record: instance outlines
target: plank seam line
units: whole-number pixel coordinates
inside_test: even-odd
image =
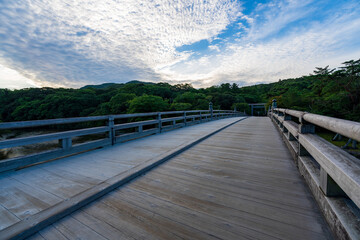
[[[0,231],[0,239],[24,239],[57,221],[58,220],[72,213],[82,207],[92,202],[108,193],[156,167],[157,166],[167,161],[194,146],[208,138],[225,129],[243,120],[248,118],[244,117],[212,132],[204,135],[196,139],[184,146],[182,145],[169,152],[160,155],[132,168],[127,171],[114,176],[78,194],[59,203],[40,212],[26,218]]]

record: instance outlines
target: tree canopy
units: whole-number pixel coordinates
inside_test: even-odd
[[[207,88],[195,89],[189,84],[183,84],[171,85],[167,83],[147,83],[135,81],[124,84],[114,84],[90,85],[80,89],[48,88],[33,88],[17,90],[0,89],[0,121],[14,121],[101,115],[142,112],[150,112],[176,110],[208,109],[209,101],[213,102],[214,109],[236,109],[240,111],[249,111],[247,104],[265,102],[271,104],[272,99],[277,99],[279,107],[296,109],[351,120],[360,121],[360,60],[345,61],[342,66],[336,69],[330,69],[329,66],[316,68],[312,74],[294,79],[280,80],[274,83],[242,87],[234,83],[225,83]]]

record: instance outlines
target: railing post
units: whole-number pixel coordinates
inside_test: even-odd
[[[186,110],[184,113],[184,117],[183,115],[184,119],[184,126],[187,126],[187,121]]]
[[[209,109],[211,117],[211,120],[213,120],[213,103],[211,102],[209,102]]]
[[[141,133],[143,132],[143,125],[139,125],[138,128],[138,132]]]
[[[303,134],[310,133],[314,134],[315,132],[315,127],[314,125],[307,122],[303,119],[303,115],[307,113],[303,113],[299,118],[299,122],[300,122],[299,126],[299,130],[298,131]]]
[[[202,115],[201,110],[199,113],[200,117],[200,121],[198,122],[202,123]]]
[[[284,115],[284,121],[287,121],[292,120],[291,115],[288,115],[285,110]]]
[[[162,131],[162,127],[161,116],[161,112],[160,114],[159,112],[157,117],[158,123],[159,133],[163,132]]]
[[[276,109],[277,107],[277,101],[278,100],[274,99],[272,101],[272,109]]]
[[[109,132],[109,136],[111,144],[114,145],[115,143],[115,137],[114,122],[114,117],[110,116],[109,116],[108,120]]]
[[[60,139],[59,142],[60,143],[63,150],[70,150],[72,146],[72,139],[70,138],[63,138],[65,139]]]
[[[344,192],[332,178],[328,174],[320,165],[320,188],[326,196],[331,197],[335,197],[346,196],[346,194]]]

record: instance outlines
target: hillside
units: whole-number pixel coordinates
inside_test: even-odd
[[[311,75],[293,79],[280,80],[274,83],[257,85],[245,87],[227,83],[197,90],[188,84],[171,85],[167,83],[146,83],[138,81],[134,81],[124,84],[107,83],[99,85],[88,85],[80,89],[33,88],[17,90],[0,89],[0,121],[15,121],[84,116],[127,113],[175,110],[207,109],[210,101],[214,104],[215,109],[236,109],[240,111],[249,110],[247,103],[266,102],[270,103],[273,98],[277,99],[279,107],[297,109],[351,120],[360,121],[360,60],[346,62],[338,69],[318,68]]]

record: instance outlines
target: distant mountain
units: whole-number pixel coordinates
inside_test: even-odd
[[[125,83],[102,83],[104,84],[94,85],[87,85],[83,87],[79,88],[82,89],[92,88],[99,89],[105,89],[111,87],[118,87],[123,85],[125,85],[123,84]],[[136,80],[131,80],[133,81],[130,81],[126,83],[125,84],[126,84],[142,83],[145,84],[155,84],[151,82],[144,82]]]
[[[83,87],[79,88],[82,89],[92,88],[99,89],[105,89],[112,86],[117,85],[119,84],[113,83],[102,83],[104,84],[96,85],[87,85]]]
[[[130,81],[124,84],[140,83],[147,84],[156,84],[152,82],[145,82],[137,80],[133,80],[131,81]]]

